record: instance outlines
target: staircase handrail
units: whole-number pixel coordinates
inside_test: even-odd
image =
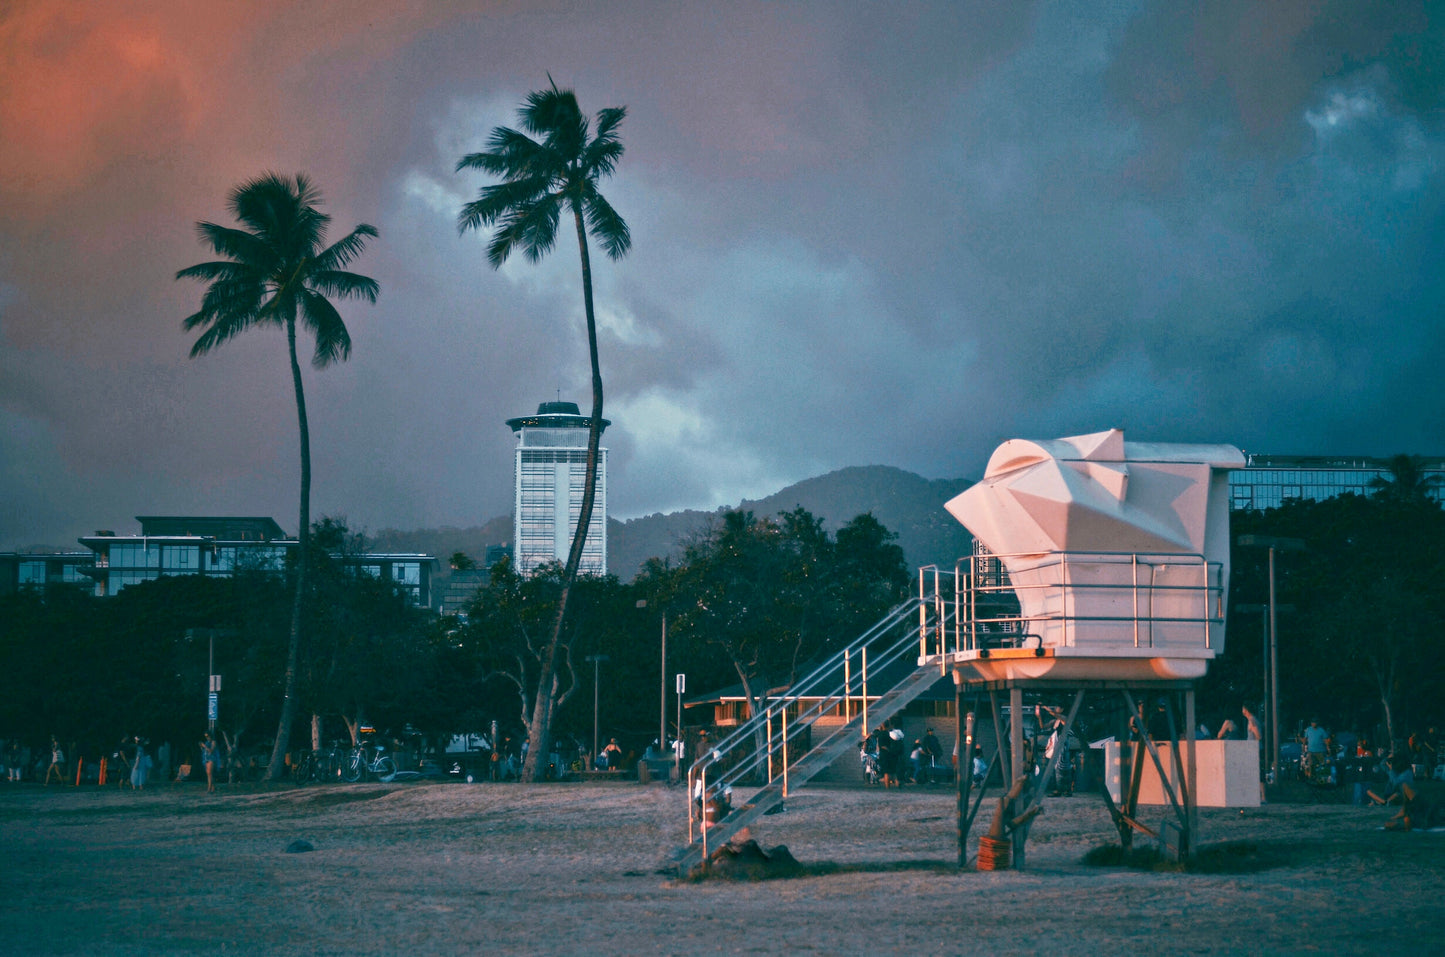
[[[765,695],[763,708],[694,760],[688,772],[689,793],[703,802],[757,771],[775,751],[770,725],[776,720],[782,727],[786,709],[802,698],[814,698],[813,704],[786,723],[788,741],[811,726],[841,698],[849,696],[866,687],[864,674],[847,674],[838,684],[819,690],[829,673],[839,670],[846,658],[856,656],[889,630],[905,624],[902,635],[881,650],[873,649],[869,670],[889,668],[918,646],[920,639],[916,629],[921,626],[925,634],[944,635],[956,608],[951,602],[938,602],[937,575],[932,592],[928,589],[924,575],[920,575],[920,595],[898,605],[843,649],[837,651],[779,696]],[[706,772],[740,747],[755,739],[765,728],[768,732],[767,747],[754,751],[710,781]],[[925,613],[917,627],[907,618],[922,607]],[[940,618],[929,627],[926,612],[931,606]],[[892,689],[881,688],[879,697]]]

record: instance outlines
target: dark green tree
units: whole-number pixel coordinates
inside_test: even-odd
[[[223,259],[195,265],[177,272],[176,279],[195,279],[208,284],[199,310],[184,320],[185,330],[203,330],[191,349],[192,358],[203,355],[241,333],[257,327],[279,327],[285,331],[298,419],[301,475],[298,538],[291,626],[281,711],[267,774],[271,780],[280,777],[297,707],[296,691],[302,641],[303,601],[309,564],[311,460],[309,430],[297,343],[298,323],[310,331],[316,341],[311,364],[318,369],[349,357],[352,339],[331,299],[360,298],[374,303],[380,288],[374,280],[345,269],[379,233],[372,225],[360,224],[336,243],[325,245],[330,216],[320,211],[321,195],[303,174],[290,178],[269,172],[232,190],[227,206],[240,224],[240,229],[202,221],[197,226],[202,242]]]
[[[543,694],[554,700],[553,711],[575,692],[578,684],[571,652],[571,640],[549,642],[561,591],[561,568],[555,563],[542,566],[533,575],[525,577],[517,573],[508,557],[491,566],[488,583],[478,591],[468,608],[467,624],[462,632],[464,642],[478,666],[483,683],[505,685],[515,697],[517,712],[509,718],[525,729],[531,742],[531,724],[537,713],[535,697]],[[549,647],[554,647],[557,660],[547,672],[547,684],[541,683]]]
[[[1441,651],[1445,644],[1440,625],[1445,613],[1445,511],[1427,496],[1378,493],[1366,496],[1347,494],[1323,501],[1293,500],[1276,509],[1233,515],[1233,532],[1300,539],[1306,549],[1276,555],[1277,601],[1289,609],[1277,613],[1281,725],[1286,735],[1300,722],[1316,716],[1330,726],[1354,726],[1368,734],[1378,722],[1389,739],[1403,737],[1408,727],[1441,721],[1445,677]],[[1232,558],[1230,628],[1226,656],[1212,665],[1200,698],[1206,707],[1237,714],[1240,700],[1262,698],[1263,632],[1260,611],[1239,612],[1239,605],[1263,606],[1267,599],[1266,555],[1260,548],[1235,548]]]
[[[321,746],[323,716],[341,717],[354,744],[360,724],[372,724],[398,733],[417,716],[414,712],[427,697],[436,672],[427,613],[413,606],[395,584],[368,571],[361,558],[367,550],[365,535],[351,532],[343,519],[326,517],[312,526],[313,566],[307,609],[308,654],[303,657],[303,700],[312,707],[314,745]]]
[[[769,688],[794,682],[807,665],[847,644],[905,596],[908,580],[901,552],[890,533],[870,515],[859,516],[839,531],[837,542],[827,534],[821,521],[800,507],[777,518],[756,518],[748,511],[728,511],[716,525],[689,543],[675,575],[675,629],[680,636],[706,642],[722,653],[739,680],[755,714]]]
[[[577,527],[563,571],[552,634],[543,648],[529,727],[529,752],[522,780],[536,780],[539,757],[545,753],[552,717],[559,703],[552,693],[571,589],[576,579],[595,502],[598,452],[603,413],[603,384],[600,369],[587,236],[590,232],[610,259],[620,259],[632,245],[628,227],[599,190],[598,181],[612,174],[624,151],[616,132],[626,113],[625,108],[606,108],[597,113],[595,132],[571,90],[559,90],[553,82],[550,89],[532,92],[519,112],[523,130],[495,127],[484,151],[463,156],[456,169],[476,169],[500,178],[502,182],[483,187],[478,198],[461,208],[459,231],[495,227],[488,248],[488,261],[497,269],[518,249],[530,261],[537,262],[554,247],[560,218],[564,210],[572,214],[579,248],[592,386],[592,406],[583,494]]]

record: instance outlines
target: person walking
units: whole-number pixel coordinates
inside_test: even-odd
[[[1321,727],[1317,719],[1312,719],[1301,735],[1303,750],[1301,765],[1301,771],[1304,776],[1310,777],[1328,763],[1328,749],[1329,733]]]
[[[146,751],[146,741],[137,734],[134,738],[134,758],[131,769],[130,782],[133,789],[138,791],[144,788],[152,762],[151,758]]]
[[[50,742],[51,751],[50,760],[44,779],[44,786],[48,787],[53,773],[57,782],[63,784],[65,780],[65,765],[66,761],[65,754],[57,738],[52,734]]]
[[[207,793],[215,793],[215,771],[219,755],[218,746],[211,734],[207,733],[200,744],[201,754],[201,760],[205,771],[207,784]]]

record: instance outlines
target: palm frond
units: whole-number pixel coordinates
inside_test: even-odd
[[[522,133],[505,127],[497,127],[492,131],[486,152],[467,154],[458,164],[458,170],[465,168],[476,168],[507,179],[517,179],[535,176],[555,176],[565,169],[565,158],[557,155],[549,146],[539,143]]]
[[[325,295],[343,299],[350,298],[364,299],[374,303],[379,295],[379,285],[374,279],[350,272],[338,270],[323,270],[312,273],[309,279],[309,285],[312,290]]]
[[[630,228],[602,194],[589,184],[589,189],[584,193],[583,208],[589,232],[598,240],[604,252],[613,260],[621,259],[631,247]]]
[[[203,281],[223,280],[228,281],[259,281],[261,275],[246,263],[223,261],[214,261],[197,264],[178,271],[175,276],[176,280],[185,279],[195,279]]]
[[[212,325],[196,340],[189,353],[189,358],[196,358],[209,352],[235,335],[237,331],[228,331],[224,326]],[[199,313],[185,319],[187,328],[191,328],[194,323],[203,317]]]
[[[244,277],[238,280],[223,280],[212,283],[207,289],[202,300],[202,307],[219,315],[258,316],[262,313],[267,293],[267,283],[255,281],[248,277]]]
[[[615,140],[617,128],[625,117],[628,109],[625,107],[605,108],[599,111],[597,115],[597,126],[594,138],[594,142],[598,141]]]
[[[514,206],[499,220],[500,224],[488,249],[488,259],[494,268],[501,266],[515,249],[519,247],[529,261],[536,262],[553,248],[562,204],[557,197],[549,195],[537,201]]]
[[[192,347],[191,356],[195,357],[255,326],[276,324],[272,315],[263,308],[260,288],[250,284],[230,284],[220,283],[208,290],[200,310],[183,320],[183,327],[187,332],[204,325],[205,330]]]
[[[315,347],[312,359],[313,368],[322,368],[336,361],[343,361],[348,358],[351,350],[351,340],[343,320],[333,304],[324,296],[306,289],[300,296],[300,312],[305,326],[311,330],[315,338]]]
[[[617,163],[623,154],[624,148],[619,140],[610,139],[608,140],[595,140],[589,144],[580,160],[579,165],[590,179],[594,180],[609,176],[614,172]]]
[[[468,230],[492,225],[514,207],[535,202],[547,193],[549,181],[543,177],[523,180],[509,181],[484,187],[480,192],[478,199],[464,205],[458,217],[458,230],[463,233]]]
[[[327,270],[344,267],[364,251],[367,239],[379,237],[378,229],[368,224],[360,224],[348,235],[316,255],[314,269]]]
[[[276,258],[276,250],[265,238],[254,233],[206,222],[197,223],[197,229],[202,241],[216,253],[239,262],[249,263],[264,268]]]

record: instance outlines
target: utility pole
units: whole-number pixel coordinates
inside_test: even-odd
[[[1275,556],[1276,550],[1303,551],[1308,547],[1302,539],[1271,536],[1251,535],[1240,535],[1237,540],[1237,544],[1244,547],[1263,547],[1268,549],[1268,645],[1270,681],[1268,690],[1269,702],[1270,767],[1272,780],[1278,785],[1280,766],[1280,745],[1277,616],[1279,608],[1276,601]]]
[[[594,730],[592,756],[594,762],[600,752],[599,745],[599,715],[600,663],[610,660],[608,655],[588,655],[585,660],[594,663]]]

